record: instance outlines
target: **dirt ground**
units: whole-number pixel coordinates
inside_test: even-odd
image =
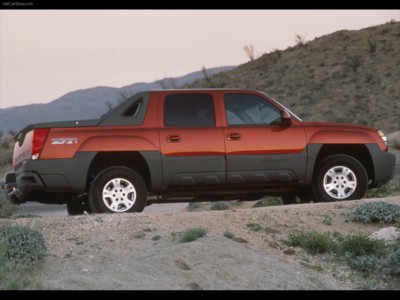
[[[351,213],[355,206],[370,201],[382,201],[400,204],[400,196],[381,199],[366,199],[355,201],[329,203],[301,204],[256,208],[247,208],[251,202],[224,211],[191,211],[152,213],[112,214],[73,216],[47,216],[39,218],[23,218],[11,220],[0,220],[0,225],[7,223],[22,224],[41,230],[47,243],[49,254],[38,278],[45,288],[66,290],[75,289],[111,289],[155,289],[170,290],[193,289],[293,289],[297,290],[332,289],[360,289],[360,283],[349,268],[326,262],[322,256],[310,256],[300,249],[295,247],[293,255],[286,254],[288,248],[283,241],[290,232],[314,230],[321,232],[338,232],[342,234],[365,233],[369,234],[381,228],[379,224],[371,225],[351,222]],[[179,233],[194,227],[205,227],[208,231],[206,236],[193,242],[185,243],[178,243]],[[240,243],[222,236],[226,231],[230,231],[237,237],[244,239],[247,243]],[[246,225],[253,222],[262,226],[263,230],[253,231]],[[330,222],[323,221],[329,216]]]

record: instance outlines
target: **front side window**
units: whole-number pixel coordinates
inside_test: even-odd
[[[232,126],[239,125],[266,125],[281,124],[281,115],[279,110],[274,106],[263,98],[256,95],[248,94],[226,94],[224,97],[227,120],[228,125]]]
[[[212,94],[173,94],[165,97],[164,110],[164,125],[172,127],[206,127],[215,126],[215,112]]]

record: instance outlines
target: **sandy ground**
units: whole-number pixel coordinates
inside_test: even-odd
[[[284,241],[289,233],[298,230],[310,230],[336,232],[343,234],[364,233],[370,234],[382,227],[378,224],[370,225],[351,222],[351,213],[355,206],[365,202],[383,200],[381,199],[364,199],[355,201],[328,203],[304,204],[256,208],[242,208],[250,205],[245,205],[222,211],[164,212],[149,212],[126,214],[113,214],[70,216],[47,216],[40,218],[23,218],[11,220],[0,220],[0,225],[7,223],[15,223],[27,225],[42,231],[47,242],[49,254],[38,278],[46,288],[67,290],[72,289],[156,289],[169,290],[192,289],[292,289],[298,290],[323,289],[360,289],[360,283],[348,267],[334,265],[325,261],[322,256],[311,256],[298,248],[293,249],[295,254],[289,255]],[[190,243],[179,243],[178,238],[183,231],[194,227],[205,227],[208,231],[206,236]],[[247,242],[240,243],[222,236],[228,230]],[[256,232],[249,229],[248,223],[255,223],[262,226],[262,230]],[[400,197],[383,198],[385,202],[400,204]],[[329,216],[331,225],[323,221]]]

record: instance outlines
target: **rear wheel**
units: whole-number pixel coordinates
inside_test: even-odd
[[[112,213],[135,212],[142,212],[146,204],[147,190],[144,181],[138,173],[126,167],[111,167],[103,171],[96,177],[91,186],[89,198],[89,205],[94,212],[101,213]]]
[[[343,155],[333,155],[322,160],[317,169],[313,184],[313,192],[317,200],[323,202],[341,201],[348,200],[360,199],[364,196],[367,189],[368,181],[368,177],[364,167],[360,162],[351,156]]]

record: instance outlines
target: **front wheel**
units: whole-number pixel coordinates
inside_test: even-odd
[[[147,192],[146,186],[141,176],[137,172],[125,167],[112,167],[102,171],[95,179],[92,184],[90,191],[89,204],[93,211],[99,213],[112,213],[135,212],[142,212],[146,204]]]
[[[359,161],[352,157],[347,155],[332,155],[321,161],[317,168],[313,184],[313,192],[317,201],[326,202],[362,199],[366,192],[368,183],[368,177],[364,167]]]

